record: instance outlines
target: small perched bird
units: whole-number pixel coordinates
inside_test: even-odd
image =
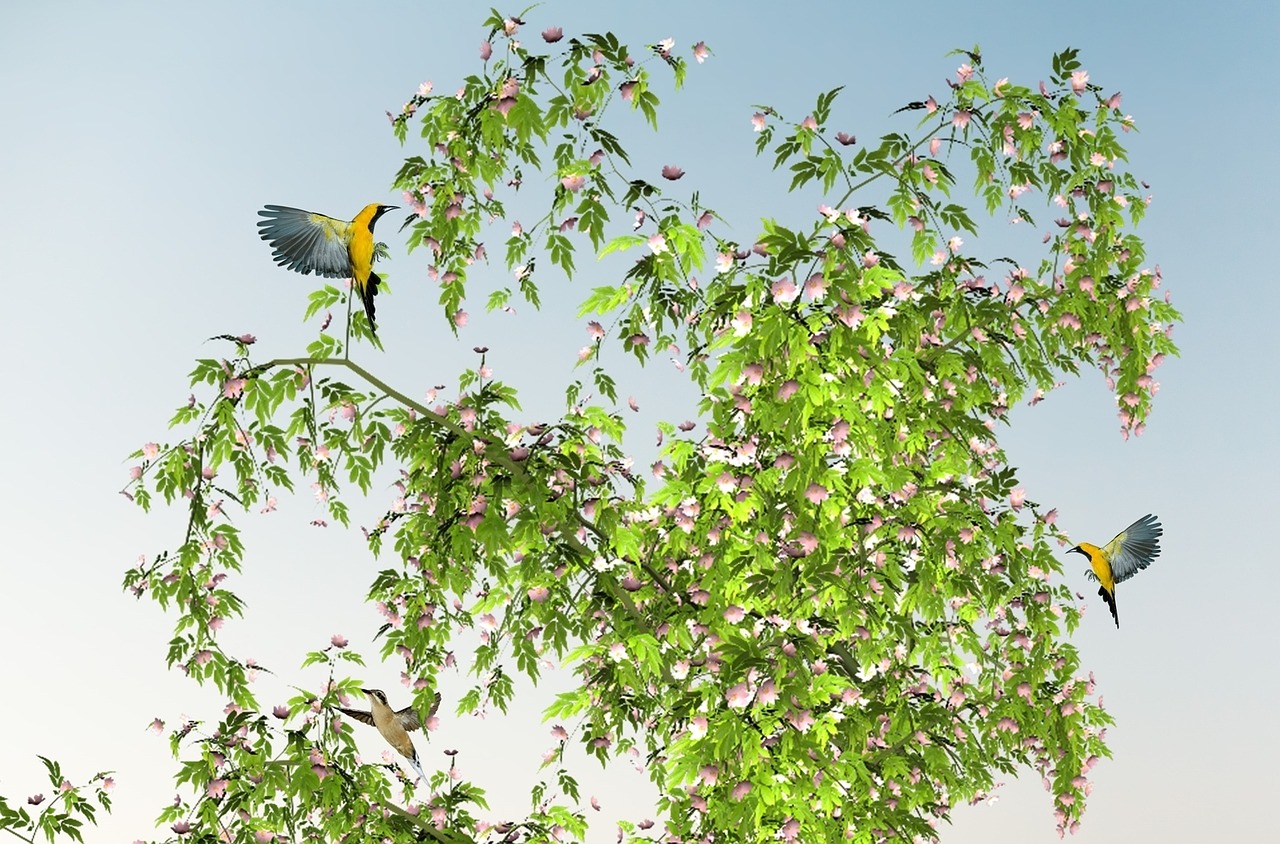
[[[374,225],[383,214],[398,207],[372,203],[367,205],[350,222],[299,209],[276,205],[266,205],[258,214],[265,219],[258,222],[261,238],[276,248],[272,256],[277,264],[304,274],[314,273],[325,278],[351,278],[355,289],[359,294],[372,332],[376,338],[375,309],[374,301],[381,279],[371,268],[378,250],[373,237]]]
[[[1160,553],[1159,538],[1163,532],[1161,525],[1155,516],[1149,514],[1137,520],[1103,547],[1084,542],[1069,550],[1088,557],[1092,570],[1086,574],[1099,583],[1099,594],[1108,606],[1118,629],[1119,625],[1115,594],[1115,585],[1129,579],[1139,571],[1147,568]]]
[[[382,736],[395,750],[408,759],[419,776],[425,779],[415,748],[408,733],[423,727],[417,712],[412,706],[397,711],[390,709],[384,692],[376,689],[360,689],[370,698],[371,712],[338,707],[339,711],[363,723],[374,726]],[[440,706],[441,696],[436,692],[428,717],[432,717]]]

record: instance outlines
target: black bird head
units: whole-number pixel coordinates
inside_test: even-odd
[[[375,214],[370,222],[370,228],[372,229],[373,224],[382,216],[389,211],[398,209],[400,206],[379,205]]]

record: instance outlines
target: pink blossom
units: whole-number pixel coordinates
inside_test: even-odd
[[[765,115],[759,112],[757,112],[752,115],[751,121],[754,132],[762,132],[766,124],[765,119]]]
[[[856,143],[856,136],[843,132],[837,132],[835,136],[837,142],[844,146],[852,145]]]
[[[752,785],[749,781],[743,780],[736,785],[731,792],[731,796],[734,801],[740,801],[752,790]]]
[[[795,284],[788,278],[783,278],[776,282],[771,287],[771,292],[774,302],[781,304],[788,304],[796,300],[799,294],[799,290]]]
[[[487,41],[481,43],[479,54],[482,61],[488,61],[492,55],[492,44]]]
[[[694,44],[692,49],[695,60],[699,63],[703,63],[710,54],[709,49],[703,40]]]
[[[1074,71],[1071,75],[1071,87],[1074,93],[1079,94],[1083,92],[1086,88],[1089,80],[1089,75],[1087,70]]]
[[[563,38],[563,29],[560,27],[550,27],[541,33],[543,40],[548,43],[555,43],[559,41]]]
[[[578,174],[571,174],[561,178],[560,181],[564,188],[574,193],[578,192],[585,184],[585,176]]]
[[[1009,498],[1011,507],[1015,510],[1019,510],[1024,506],[1026,491],[1020,487],[1012,491]]]
[[[824,277],[821,273],[815,273],[805,282],[805,292],[813,302],[820,301],[825,295],[827,288],[827,283]]]
[[[938,105],[934,97],[931,95],[925,100],[925,108],[927,113],[931,114],[937,111]]]
[[[210,781],[206,787],[206,792],[209,797],[213,799],[217,799],[223,797],[229,782],[227,779],[218,778]]]
[[[742,682],[735,685],[728,690],[725,695],[727,703],[731,708],[738,709],[745,709],[750,702],[751,694],[746,683]]]
[[[972,115],[970,111],[966,110],[959,110],[954,114],[951,122],[956,128],[965,129],[969,125]]]
[[[660,234],[656,234],[648,238],[648,245],[654,254],[661,254],[667,250],[667,245],[664,237]]]
[[[679,179],[685,175],[685,171],[681,168],[675,165],[664,165],[661,170],[661,174],[663,178],[674,181]]]
[[[793,397],[799,389],[800,385],[798,381],[794,379],[789,379],[781,385],[777,391],[777,398],[781,401],[786,401]]]
[[[845,306],[840,306],[836,308],[836,315],[837,319],[849,328],[855,328],[864,320],[864,315],[861,310],[860,306],[855,305],[851,307]]]
[[[825,486],[815,482],[808,485],[804,495],[812,504],[819,504],[824,501],[829,497],[829,492]]]
[[[788,713],[787,718],[788,722],[798,731],[803,732],[813,725],[815,721],[810,710],[805,710],[801,711],[793,711]]]

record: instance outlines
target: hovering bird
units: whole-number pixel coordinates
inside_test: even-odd
[[[376,338],[375,309],[374,301],[381,279],[372,270],[372,264],[379,251],[373,236],[374,225],[383,214],[398,207],[373,203],[366,205],[350,222],[299,209],[276,205],[267,205],[257,213],[264,219],[257,222],[261,238],[275,248],[272,257],[279,265],[304,274],[314,273],[325,278],[351,278],[355,289],[359,294],[372,332]]]
[[[1108,606],[1118,629],[1119,625],[1115,594],[1115,585],[1129,579],[1139,571],[1147,568],[1160,553],[1159,538],[1163,532],[1161,525],[1155,516],[1149,514],[1136,521],[1115,537],[1104,548],[1082,542],[1067,553],[1076,552],[1088,557],[1092,570],[1086,574],[1100,584],[1098,593]]]
[[[384,692],[376,689],[360,689],[370,698],[371,712],[338,707],[339,711],[361,722],[375,727],[392,748],[408,759],[419,776],[426,779],[414,746],[408,733],[420,729],[422,725],[418,713],[412,706],[397,711],[390,709]],[[441,696],[436,692],[428,717],[432,717],[440,706]]]

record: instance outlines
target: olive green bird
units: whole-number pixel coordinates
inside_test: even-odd
[[[350,222],[299,209],[276,205],[266,205],[258,214],[265,219],[258,221],[259,235],[275,249],[272,257],[280,266],[305,274],[314,273],[325,278],[351,278],[355,289],[359,295],[372,333],[376,338],[375,297],[382,279],[372,270],[374,258],[385,255],[385,245],[375,243],[373,232],[377,220],[385,213],[398,207],[373,203],[366,205]]]
[[[371,710],[367,711],[338,707],[339,711],[361,722],[375,727],[388,744],[408,760],[421,778],[426,779],[415,748],[408,733],[421,728],[422,722],[416,709],[411,706],[397,711],[390,709],[384,692],[377,689],[360,689],[370,700]],[[441,697],[437,691],[427,719],[434,715],[440,705]]]
[[[1085,573],[1099,584],[1099,594],[1107,605],[1118,629],[1119,625],[1114,587],[1147,567],[1160,554],[1159,539],[1164,531],[1155,516],[1149,514],[1136,521],[1115,537],[1106,546],[1101,547],[1088,543],[1082,543],[1069,550],[1087,556],[1092,570]]]

